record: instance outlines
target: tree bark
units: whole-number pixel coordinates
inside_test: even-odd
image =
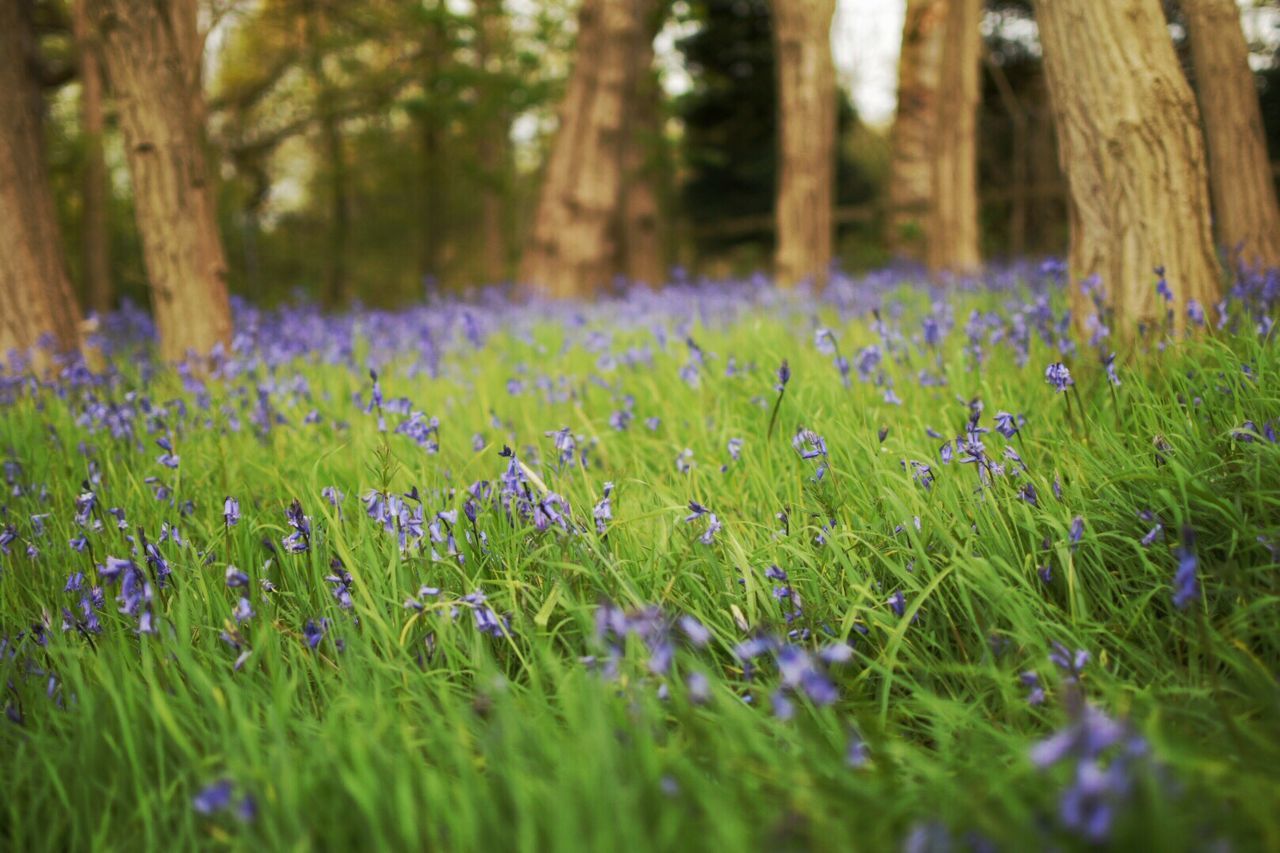
[[[229,345],[232,329],[226,281],[227,271],[203,143],[205,113],[200,80],[200,39],[197,27],[195,0],[88,0],[90,15],[102,37],[105,67],[117,104],[124,139],[162,357],[177,361],[192,352],[207,356],[218,344]]]
[[[63,245],[43,153],[41,89],[35,73],[36,43],[30,15],[32,4],[23,0],[5,0],[0,3],[0,224],[0,360],[14,350],[34,353],[36,368],[42,370],[49,366],[49,349],[36,347],[44,336],[49,336],[55,350],[68,351],[78,347],[79,314],[63,255]]]
[[[1233,252],[1239,249],[1241,262],[1271,268],[1280,267],[1280,210],[1272,181],[1257,89],[1248,62],[1249,51],[1241,27],[1240,12],[1235,0],[1183,0],[1182,7],[1186,16],[1199,105],[1204,124],[1217,237],[1220,244]]]
[[[1206,162],[1196,102],[1177,62],[1159,0],[1036,0],[1036,10],[1059,143],[1059,154],[1070,190],[1070,276],[1075,283],[1097,276],[1106,293],[1105,304],[1115,312],[1113,331],[1127,338],[1138,324],[1163,324],[1166,310],[1172,309],[1175,329],[1184,329],[1188,299],[1208,308],[1220,297],[1220,280],[1210,232]],[[1073,287],[1073,314],[1080,327],[1096,312],[1083,288]],[[1175,299],[1169,307],[1155,289],[1153,268],[1164,267]]]
[[[82,180],[82,232],[83,286],[89,308],[101,316],[108,313],[115,307],[110,270],[110,253],[108,229],[108,179],[103,146],[104,123],[102,74],[100,64],[100,47],[87,17],[84,0],[74,0],[72,12],[74,33],[78,52],[81,89],[80,109],[85,162]]]
[[[507,20],[500,0],[479,0],[476,5],[478,20],[476,49],[477,63],[484,78],[482,104],[484,112],[481,134],[477,142],[477,153],[483,184],[480,202],[481,253],[480,274],[483,282],[491,284],[507,280],[510,273],[505,209],[508,201],[510,158],[510,116],[498,87],[490,79],[508,46]]]
[[[836,0],[774,0],[772,5],[774,37],[778,71],[779,134],[779,173],[776,203],[777,243],[774,271],[779,285],[788,287],[807,280],[820,287],[826,284],[832,257],[837,90],[830,46],[830,31]]]
[[[623,186],[622,150],[632,63],[628,56],[644,23],[642,14],[648,0],[584,0],[578,17],[577,56],[559,112],[560,126],[553,144],[520,271],[521,284],[539,293],[558,298],[587,296],[610,278],[617,255],[616,226]]]
[[[979,211],[977,191],[977,115],[980,99],[980,72],[982,0],[948,0],[943,41],[933,164],[934,197],[930,220],[927,260],[931,272],[971,273],[981,265],[979,241]]]
[[[325,10],[319,4],[308,1],[304,7],[307,62],[314,88],[314,104],[320,127],[320,146],[326,167],[325,174],[328,184],[329,217],[328,224],[329,238],[326,245],[324,302],[332,308],[348,304],[351,296],[347,270],[347,246],[349,241],[351,204],[348,187],[345,145],[337,113],[335,92],[325,68],[324,38],[327,30]]]
[[[933,177],[932,168],[947,5],[947,0],[908,0],[899,60],[897,109],[891,132],[889,176],[888,246],[896,257],[920,261],[925,260],[930,211],[933,201]]]
[[[653,66],[653,43],[664,19],[655,0],[644,0],[644,24],[637,32],[637,41],[630,53],[632,67],[630,71],[631,88],[623,142],[624,196],[619,238],[621,250],[619,270],[629,281],[655,287],[664,283],[667,271],[661,228],[662,129],[660,84]]]

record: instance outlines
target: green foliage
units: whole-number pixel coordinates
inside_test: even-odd
[[[1280,511],[1280,445],[1233,436],[1243,421],[1280,418],[1280,358],[1272,341],[1213,335],[1124,365],[1119,389],[1079,358],[1072,403],[1041,380],[1040,366],[1061,356],[1037,336],[1025,368],[998,349],[980,370],[968,370],[963,335],[951,334],[937,361],[947,387],[916,385],[924,354],[886,365],[903,404],[890,405],[870,382],[843,387],[834,366],[810,345],[814,320],[833,328],[846,355],[883,341],[868,323],[773,306],[687,330],[709,356],[697,388],[676,379],[685,348],[586,310],[582,326],[537,324],[527,338],[496,333],[481,352],[453,351],[435,377],[383,366],[386,397],[406,395],[442,419],[440,455],[427,455],[405,435],[384,432],[350,400],[369,383],[342,364],[272,363],[273,405],[290,423],[258,435],[229,428],[241,405],[216,381],[206,412],[174,376],[160,376],[151,398],[175,411],[179,399],[212,428],[174,429],[180,469],[159,468],[153,447],[96,435],[102,505],[127,508],[131,537],[177,522],[187,544],[163,546],[174,572],[157,605],[158,636],[139,636],[110,603],[94,642],[57,629],[67,574],[107,555],[27,559],[17,544],[0,571],[0,637],[46,625],[47,647],[28,640],[0,662],[5,705],[25,710],[22,727],[0,719],[0,841],[14,849],[155,848],[314,849],[896,849],[911,829],[932,821],[994,841],[1002,849],[1077,848],[1054,829],[1064,774],[1034,769],[1027,751],[1064,723],[1070,686],[1047,661],[1051,641],[1093,652],[1079,685],[1092,702],[1146,735],[1155,766],[1116,817],[1116,849],[1276,849],[1279,782],[1277,565],[1256,536],[1275,534]],[[420,490],[430,510],[460,503],[466,483],[499,478],[505,442],[536,466],[547,486],[568,498],[584,535],[539,532],[494,510],[456,526],[465,562],[400,549],[358,502],[367,489]],[[3,410],[0,439],[31,483],[48,485],[45,550],[57,554],[76,532],[68,513],[85,473],[72,409],[51,396]],[[752,633],[796,627],[856,642],[854,660],[838,671],[839,701],[823,708],[802,701],[789,722],[768,713],[769,671],[749,682],[730,649]],[[607,654],[594,637],[593,616],[601,600],[695,615],[713,634],[708,650],[679,649],[671,679],[651,675],[638,642],[625,649],[615,681],[589,671],[581,656]],[[1012,479],[982,488],[974,466],[940,466],[928,426],[954,436],[975,397],[1028,418],[1015,445],[1041,498],[1038,506],[1017,499]],[[1177,535],[1144,549],[1141,509],[1196,529],[1204,597],[1186,612],[1170,604]],[[191,797],[222,777],[258,800],[256,820],[196,814]],[[241,592],[222,583],[228,562],[248,572],[255,617],[242,626],[248,659],[218,639]],[[478,588],[512,621],[501,637],[477,634],[467,611],[451,620],[449,602]],[[284,508],[297,497],[315,524],[311,553],[267,552],[286,533]],[[820,482],[788,441],[801,424],[826,436],[831,468]],[[557,466],[549,431],[568,424],[590,450],[591,467]],[[725,527],[711,546],[681,520],[691,499],[713,508]],[[793,368],[773,442],[765,439],[775,367],[785,357]],[[805,613],[792,625],[763,571],[784,566]],[[352,575],[353,608],[341,610],[324,579],[337,556]],[[606,480],[615,481],[614,518],[598,537],[588,514]],[[613,354],[650,346],[653,366],[602,367],[600,334]],[[930,300],[910,295],[895,320],[910,338]],[[1036,671],[1050,694],[1045,705],[1027,705],[1018,673]],[[623,393],[634,397],[635,424],[622,433],[608,423]],[[711,701],[696,705],[681,679],[694,671],[711,678]],[[871,749],[866,767],[848,767],[845,747],[855,730]],[[444,590],[422,613],[401,605],[424,583]],[[305,621],[325,617],[332,625],[314,652],[302,639]],[[959,298],[954,316],[995,308],[996,296]],[[220,512],[225,494],[239,497],[244,520],[228,529]],[[934,465],[932,490],[913,483],[907,459]],[[146,478],[158,473],[175,488],[171,500],[156,501]],[[28,668],[31,660],[57,676],[53,699]],[[573,394],[558,402],[533,389],[538,377]],[[28,530],[25,496],[4,519]],[[319,496],[331,484],[347,493],[339,510]],[[125,533],[107,530],[112,555],[126,555]],[[901,619],[885,603],[894,589],[906,593]],[[1073,517],[1087,520],[1079,546],[1068,543]],[[685,475],[672,462],[687,447],[696,465]],[[725,453],[729,438],[744,439],[740,461]],[[361,339],[355,364],[383,342]],[[506,385],[521,376],[531,390],[513,397]]]

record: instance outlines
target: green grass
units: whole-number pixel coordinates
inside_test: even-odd
[[[370,388],[362,369],[291,360],[232,382],[209,380],[209,411],[167,371],[144,387],[182,460],[176,472],[160,466],[144,413],[135,424],[141,446],[75,424],[82,392],[31,394],[0,410],[0,448],[21,464],[25,494],[0,499],[19,537],[0,561],[0,684],[21,725],[0,719],[0,846],[16,849],[719,849],[888,849],[925,829],[1010,850],[1088,846],[1060,823],[1059,802],[1073,767],[1036,768],[1028,752],[1067,723],[1074,689],[1047,659],[1053,640],[1092,653],[1077,690],[1148,742],[1127,796],[1115,802],[1114,847],[1280,849],[1280,634],[1277,566],[1258,537],[1280,534],[1280,445],[1232,437],[1243,423],[1280,417],[1277,349],[1251,335],[1212,335],[1130,360],[1114,393],[1091,353],[1069,360],[1078,384],[1069,401],[1042,380],[1056,352],[1037,336],[1025,368],[1001,344],[973,371],[957,328],[940,353],[947,387],[920,387],[921,351],[884,365],[902,405],[855,375],[849,390],[813,343],[813,312],[791,305],[749,309],[734,322],[689,330],[709,359],[696,389],[677,376],[688,355],[673,318],[664,350],[645,325],[613,327],[605,311],[581,327],[538,323],[531,338],[496,330],[479,352],[462,342],[447,349],[438,378],[407,374],[403,357],[381,369],[386,398],[405,396],[441,422],[439,455],[428,454],[351,403]],[[139,637],[109,588],[97,636],[59,630],[68,574],[130,550],[110,515],[88,554],[70,551],[75,498],[88,472],[78,442],[94,445],[101,506],[125,508],[133,535],[176,523],[185,543],[160,545],[174,573],[155,599],[157,635]],[[369,489],[421,490],[428,512],[460,506],[470,482],[500,479],[505,442],[570,506],[582,534],[542,531],[489,507],[477,519],[488,549],[456,532],[465,561],[401,551],[359,503]],[[828,706],[799,698],[789,721],[770,712],[778,667],[764,661],[749,682],[731,649],[756,631],[778,634],[809,627],[813,650],[834,637],[855,640],[853,660],[831,670],[841,698]],[[579,660],[606,656],[592,623],[602,601],[696,616],[713,634],[706,649],[681,642],[668,677],[652,675],[641,640],[630,637],[616,679]],[[952,438],[964,427],[971,397],[985,401],[984,427],[1000,409],[1027,416],[1015,445],[1029,472],[979,487],[974,465],[941,465],[926,426]],[[248,660],[218,639],[240,594],[222,582],[228,561],[249,573],[255,617],[242,626]],[[224,777],[257,802],[256,819],[196,813],[191,798]],[[1185,611],[1171,603],[1182,526],[1195,528],[1201,597]],[[479,634],[467,609],[451,621],[450,603],[479,588],[511,625],[500,637]],[[310,553],[267,553],[288,531],[284,509],[297,497],[314,524]],[[653,364],[600,371],[589,333],[613,330],[608,352],[652,346]],[[819,482],[790,442],[801,424],[826,438],[831,469]],[[290,421],[259,437],[250,424],[255,384],[275,380],[272,405]],[[764,571],[774,563],[788,572],[804,615],[789,627]],[[847,357],[877,339],[867,319],[827,317]],[[551,431],[568,425],[589,450],[589,467],[556,465]],[[710,507],[724,525],[711,546],[698,541],[704,523],[684,524],[690,499]],[[337,556],[353,577],[351,610],[342,610],[324,579]],[[793,371],[771,440],[766,437],[777,365],[786,357]],[[606,481],[614,481],[613,519],[600,537],[590,515]],[[710,677],[711,701],[694,704],[683,680],[693,671]],[[608,425],[623,395],[633,395],[635,420],[624,433]],[[424,583],[444,590],[421,614],[402,605]],[[1144,548],[1142,509],[1159,514],[1166,537]],[[332,625],[314,652],[303,640],[304,623],[324,616]],[[1048,698],[1032,707],[1018,677],[1036,671]],[[899,463],[930,463],[936,482],[924,490]],[[914,336],[924,302],[906,295],[903,333]],[[123,403],[138,374],[128,366],[107,396]],[[244,520],[224,527],[222,497],[239,497]],[[853,732],[870,748],[865,766],[845,760]],[[570,398],[550,403],[533,380],[542,374]],[[957,318],[995,298],[969,295],[955,301]],[[326,485],[347,493],[340,514],[320,497]],[[153,498],[150,475],[173,488],[171,502]],[[1068,532],[1075,516],[1086,520],[1082,541],[1072,549]],[[513,397],[505,385],[524,370],[529,391]],[[688,447],[696,467],[680,474],[675,457]],[[886,603],[896,589],[906,597],[901,619]],[[730,462],[726,441],[744,439],[740,461]],[[994,431],[983,438],[996,457],[1006,442]],[[306,377],[310,399],[289,389],[295,375]],[[1016,498],[1029,479],[1040,506]],[[48,512],[41,539],[28,517]],[[29,630],[46,620],[45,646]],[[731,355],[743,372],[724,376]]]

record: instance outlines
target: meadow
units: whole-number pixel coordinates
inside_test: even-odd
[[[1227,303],[1194,311],[1184,337],[1156,327],[1126,347],[1113,329],[1072,332],[1058,266],[995,268],[978,280],[938,289],[897,271],[836,279],[822,295],[779,292],[761,280],[675,284],[662,291],[632,290],[592,304],[513,303],[496,290],[390,312],[237,305],[235,342],[210,370],[174,370],[153,359],[146,316],[126,309],[103,322],[104,370],[69,363],[49,379],[13,362],[0,375],[0,707],[0,846],[12,849],[830,849],[835,850],[1280,849],[1280,574],[1280,361],[1271,324],[1280,278],[1239,275]]]

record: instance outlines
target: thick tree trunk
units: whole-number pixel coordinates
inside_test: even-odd
[[[559,113],[560,126],[553,144],[534,219],[521,263],[520,282],[537,292],[560,298],[588,295],[610,278],[617,254],[616,227],[623,187],[622,148],[632,65],[629,54],[644,23],[643,11],[649,0],[585,0],[580,8],[576,59]]]
[[[476,46],[477,64],[485,78],[482,101],[483,116],[481,134],[477,142],[477,152],[483,183],[480,204],[481,254],[479,271],[484,284],[506,281],[510,274],[505,210],[508,200],[510,157],[510,116],[498,88],[488,79],[488,75],[496,72],[495,64],[501,63],[508,44],[507,20],[500,0],[479,0],[476,5],[478,20]]]
[[[891,133],[889,177],[888,245],[895,256],[921,262],[925,259],[929,218],[933,200],[933,163],[947,0],[908,0],[898,70],[898,97],[896,114]]]
[[[1207,309],[1219,299],[1220,281],[1210,233],[1206,162],[1196,102],[1177,62],[1159,0],[1036,0],[1036,10],[1059,142],[1059,154],[1070,189],[1070,276],[1075,283],[1097,275],[1117,321],[1112,331],[1127,337],[1139,322],[1149,327],[1163,324],[1167,308],[1156,289],[1153,268],[1163,266],[1176,299],[1171,307],[1176,329],[1185,327],[1187,302],[1194,299]],[[1082,288],[1073,288],[1073,307],[1077,324],[1096,312]]]
[[[619,271],[630,281],[655,287],[664,283],[667,271],[664,242],[660,231],[661,223],[662,138],[660,85],[653,66],[653,43],[663,19],[654,0],[645,0],[644,25],[637,32],[637,42],[631,52],[631,90],[623,140],[624,197],[619,238],[621,253]]]
[[[41,92],[35,73],[35,37],[30,18],[31,4],[22,0],[0,1],[0,361],[12,350],[29,351],[48,335],[55,350],[72,350],[78,346],[79,313],[63,257],[63,245],[43,156]],[[42,348],[34,353],[37,369],[47,367],[49,351]]]
[[[84,0],[74,0],[72,13],[79,63],[81,90],[81,119],[85,161],[82,190],[82,230],[83,286],[89,308],[103,316],[115,307],[110,271],[110,257],[108,227],[108,180],[103,147],[104,120],[103,107],[103,88],[100,61],[100,47],[87,16]]]
[[[948,0],[943,42],[933,163],[934,198],[930,221],[927,260],[932,272],[968,273],[977,269],[981,262],[978,225],[979,217],[977,190],[977,114],[980,98],[980,69],[982,0]]]
[[[204,107],[200,83],[200,61],[195,0],[176,0],[160,3],[143,0],[87,0],[91,18],[102,35],[105,66],[119,111],[162,357],[176,361],[191,352],[206,356],[217,344],[229,345],[232,329],[226,282],[227,267],[218,229],[213,193],[203,145]]]
[[[1249,50],[1241,29],[1240,12],[1235,0],[1183,0],[1182,7],[1186,16],[1199,105],[1203,120],[1209,161],[1209,174],[1218,242],[1233,252],[1239,247],[1243,263],[1280,268],[1280,212],[1272,180],[1257,91],[1248,60]]]
[[[777,248],[774,271],[779,284],[785,287],[807,280],[819,286],[825,285],[832,257],[837,90],[830,46],[830,31],[836,0],[774,0],[772,6],[774,39],[778,70],[779,133],[779,173],[776,206]]]

